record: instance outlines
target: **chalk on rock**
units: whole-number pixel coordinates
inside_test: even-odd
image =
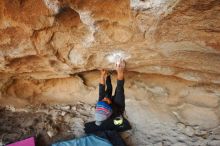
[[[107,55],[107,59],[110,63],[114,63],[119,60],[121,59],[126,60],[130,58],[130,55],[123,51],[114,51],[116,52],[112,52]]]

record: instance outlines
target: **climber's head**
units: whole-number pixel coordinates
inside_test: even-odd
[[[96,125],[99,125],[109,117],[111,116],[112,112],[112,106],[111,108],[110,104],[106,103],[108,102],[104,100],[108,100],[104,98],[102,101],[97,102],[96,106],[95,117]]]
[[[110,105],[112,102],[110,98],[106,97],[104,97],[102,101],[103,101]]]

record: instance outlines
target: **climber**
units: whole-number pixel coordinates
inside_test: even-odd
[[[114,130],[120,132],[130,129],[131,129],[131,127],[128,121],[124,116],[125,106],[124,83],[124,81],[125,61],[121,59],[119,59],[116,63],[117,81],[117,85],[114,96],[112,96],[112,94],[111,73],[103,69],[100,72],[101,74],[99,86],[99,97],[98,101],[96,105],[95,116],[95,120],[94,122],[90,122],[85,124],[85,129],[84,129],[86,133],[92,133],[100,131],[110,130]]]

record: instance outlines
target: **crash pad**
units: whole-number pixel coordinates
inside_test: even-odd
[[[35,146],[35,141],[34,137],[32,137],[25,139],[11,144],[5,145],[8,146]]]
[[[107,139],[101,138],[97,136],[93,135],[89,135],[91,136],[87,136],[80,138],[71,140],[59,142],[54,144],[51,145],[53,146],[112,146],[112,145]]]

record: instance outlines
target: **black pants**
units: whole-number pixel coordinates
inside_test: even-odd
[[[117,85],[114,96],[112,96],[112,88],[111,79],[109,75],[106,80],[107,89],[105,91],[105,87],[103,84],[99,84],[99,101],[106,97],[111,99],[112,102],[113,114],[99,126],[96,125],[94,121],[92,122],[85,123],[85,127],[84,129],[87,134],[90,133],[94,133],[99,131],[114,130],[118,132],[122,132],[131,129],[131,126],[129,122],[126,118],[123,117],[123,125],[115,125],[114,123],[114,119],[119,116],[123,116],[123,113],[125,109],[125,104],[124,85],[124,80],[117,80]]]
[[[125,103],[124,86],[124,80],[117,80],[117,86],[115,91],[115,95],[113,97],[112,94],[112,90],[111,77],[109,76],[107,76],[106,83],[107,87],[105,91],[105,86],[103,84],[99,84],[99,101],[103,100],[104,97],[110,98],[112,102],[112,104],[116,105],[117,107],[117,108],[121,109],[121,112],[124,112],[125,108]]]

